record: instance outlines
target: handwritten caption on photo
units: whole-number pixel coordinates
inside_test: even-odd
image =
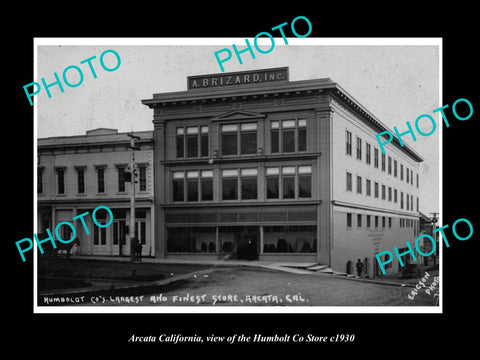
[[[43,296],[39,305],[76,305],[81,304],[104,305],[202,305],[220,305],[225,304],[246,305],[277,305],[308,304],[310,300],[304,297],[301,293],[281,295],[249,295],[227,294],[204,294],[196,295],[188,293],[181,295],[168,295],[162,294],[146,296],[119,296],[105,295],[83,296]]]

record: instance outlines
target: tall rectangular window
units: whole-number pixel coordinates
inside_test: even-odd
[[[371,227],[371,215],[366,215],[366,227],[369,228]]]
[[[184,201],[184,181],[185,175],[183,171],[179,171],[177,172],[173,172],[173,201]]]
[[[280,151],[280,141],[279,136],[280,132],[279,125],[279,121],[273,121],[270,123],[271,129],[271,133],[270,131],[271,137],[271,152],[274,153],[279,153]]]
[[[251,169],[241,169],[240,173],[241,177],[240,176],[241,188],[241,200],[252,199],[257,199],[257,171],[256,167]]]
[[[266,171],[267,195],[267,199],[279,199],[279,168],[277,167],[273,167],[271,168],[267,168]]]
[[[294,199],[295,197],[295,167],[282,167],[282,191],[283,199]]]
[[[176,154],[177,158],[183,158],[184,156],[184,137],[185,131],[183,127],[179,127],[181,128],[176,128]]]
[[[374,197],[377,198],[379,197],[379,184],[380,183],[376,182],[374,184]]]
[[[400,195],[400,208],[403,209],[404,205],[404,201],[403,192],[401,192]]]
[[[392,201],[392,188],[390,187],[388,187],[388,201]]]
[[[61,168],[63,169],[58,168],[60,169],[56,169],[57,179],[57,188],[58,194],[65,194],[65,169]]]
[[[397,199],[397,189],[394,189],[394,201],[396,204],[398,200]]]
[[[42,194],[43,193],[44,175],[44,169],[42,168],[38,168],[37,171],[37,192],[38,194]]]
[[[366,181],[366,194],[367,196],[371,196],[371,181],[372,180],[368,179]]]
[[[348,191],[352,191],[352,174],[348,172],[346,174],[346,190]]]
[[[408,167],[406,167],[406,182],[408,183],[410,182],[409,177],[410,171]]]
[[[245,123],[240,125],[240,134],[241,154],[256,154],[257,150],[257,123]]]
[[[357,144],[356,153],[356,159],[361,160],[362,156],[362,140],[357,135],[356,140],[356,146]]]
[[[347,155],[351,155],[352,153],[352,133],[350,131],[346,130],[346,153]]]
[[[403,180],[403,164],[400,164],[400,180]]]
[[[386,198],[386,186],[384,185],[382,185],[382,200],[385,200]]]
[[[382,153],[381,158],[382,163],[381,164],[381,170],[384,171],[386,170],[386,155]]]
[[[187,171],[186,177],[187,191],[187,201],[192,202],[198,201],[199,199],[199,195],[198,188],[199,184],[198,180],[199,176],[199,172],[197,171]]]
[[[286,153],[287,152],[295,152],[295,120],[284,120],[281,122],[282,128],[282,152]]]
[[[397,160],[394,160],[394,177],[397,177]]]
[[[351,228],[352,226],[352,214],[350,213],[345,214],[347,215],[347,220],[346,224],[347,228]]]
[[[362,178],[359,176],[357,176],[356,181],[357,189],[357,193],[361,194],[362,192]]]
[[[140,165],[139,167],[138,165],[139,179],[139,190],[142,191],[146,191],[147,189],[147,183],[146,172],[147,166],[145,165]]]
[[[97,192],[100,193],[104,193],[105,191],[105,167],[97,167],[96,172],[97,170]]]
[[[77,188],[78,194],[84,194],[85,192],[85,169],[83,168],[78,168],[76,169],[77,173]]]
[[[377,168],[379,167],[379,153],[377,148],[375,146],[374,149],[374,167]]]
[[[221,134],[222,148],[222,155],[234,155],[238,154],[238,125],[234,124],[230,124],[228,125],[222,125],[221,128],[222,136]]]
[[[213,171],[209,170],[204,170],[200,172],[201,176],[200,182],[201,186],[201,200],[204,201],[209,201],[213,200]]]
[[[194,126],[196,127],[187,127],[186,130],[186,138],[187,156],[188,158],[197,157],[198,157],[198,127]]]
[[[416,186],[418,189],[419,185],[419,174],[416,174]]]
[[[122,166],[117,168],[118,184],[118,192],[124,192],[126,191],[125,182],[125,167]]]
[[[232,169],[230,170],[222,170],[222,200],[238,200],[238,169]]]
[[[298,197],[301,198],[311,198],[312,195],[311,184],[312,183],[311,178],[312,169],[311,166],[299,166],[298,169]]]
[[[368,143],[366,143],[366,164],[371,164],[371,145]]]
[[[357,214],[357,227],[360,228],[362,227],[362,216],[361,214]]]
[[[201,156],[206,158],[209,154],[209,127],[207,126],[201,126],[200,129],[200,140]]]
[[[388,157],[388,174],[390,175],[392,172],[392,159],[389,155]]]
[[[306,119],[299,119],[298,122],[298,150],[299,152],[306,151],[307,149],[307,123]]]

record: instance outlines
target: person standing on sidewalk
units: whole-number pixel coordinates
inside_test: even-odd
[[[359,277],[361,278],[362,276],[363,264],[360,259],[358,259],[356,265],[357,272],[358,276]]]

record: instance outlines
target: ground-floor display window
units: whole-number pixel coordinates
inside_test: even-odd
[[[309,225],[305,226],[263,226],[263,253],[315,253],[316,249],[317,227],[314,225]]]
[[[206,252],[216,253],[216,227],[176,227],[167,229],[167,252],[183,252],[187,253]]]

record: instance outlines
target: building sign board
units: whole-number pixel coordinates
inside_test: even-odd
[[[271,82],[288,81],[288,67],[284,67],[282,68],[273,68],[260,70],[226,73],[213,74],[207,75],[191,76],[187,78],[188,86],[188,90],[193,89],[224,87],[249,84],[254,84]]]

